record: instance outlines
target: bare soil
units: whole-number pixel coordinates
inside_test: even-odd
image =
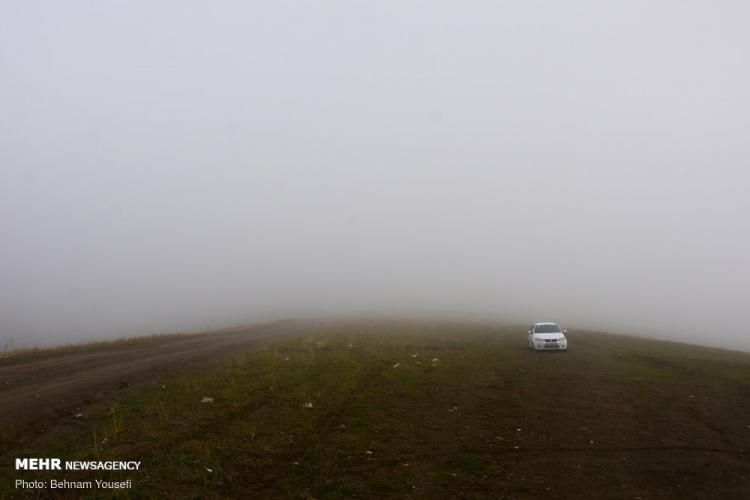
[[[144,471],[119,473],[0,471],[0,491],[22,498],[587,498],[750,498],[750,354],[592,332],[571,332],[569,353],[529,352],[524,326],[363,323],[349,324],[278,323],[197,336],[158,339],[133,346],[100,346],[95,349],[0,361],[0,423],[14,429],[0,454],[0,465],[7,467],[13,456],[79,459],[142,459]],[[133,490],[15,490],[13,480],[51,478],[133,480]],[[212,404],[201,404],[203,396],[212,396]],[[72,417],[79,410],[86,415],[79,421]]]
[[[20,441],[28,442],[59,421],[74,418],[76,414],[85,412],[90,405],[106,402],[123,389],[155,383],[188,367],[193,369],[202,363],[220,360],[228,356],[254,349],[282,336],[302,331],[306,326],[295,322],[279,322],[271,324],[246,326],[193,335],[169,335],[152,337],[143,342],[115,342],[91,349],[84,345],[77,349],[54,350],[11,356],[0,361],[0,455]]]

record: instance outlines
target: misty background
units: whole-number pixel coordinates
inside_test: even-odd
[[[0,342],[13,338],[17,345],[46,344],[222,326],[287,317],[420,314],[520,322],[557,321],[569,328],[594,328],[748,350],[750,124],[749,3],[736,1],[693,1],[289,2],[259,2],[41,2],[0,2]]]

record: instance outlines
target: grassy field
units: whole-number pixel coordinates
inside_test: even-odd
[[[133,479],[133,488],[113,494],[125,498],[212,498],[235,497],[349,498],[353,497],[622,498],[691,497],[750,498],[750,354],[595,333],[571,332],[569,353],[534,353],[527,350],[525,328],[473,325],[364,323],[322,327],[206,368],[173,377],[148,390],[124,391],[114,400],[91,410],[83,421],[63,422],[51,432],[13,451],[12,456],[58,456],[66,459],[141,460],[144,468],[136,473],[58,473],[5,471],[0,480],[0,494],[15,494],[13,478]],[[112,491],[47,492],[53,496],[113,496]]]

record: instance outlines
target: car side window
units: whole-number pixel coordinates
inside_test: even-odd
[[[532,336],[534,332],[534,326],[536,325],[531,325],[530,329]]]

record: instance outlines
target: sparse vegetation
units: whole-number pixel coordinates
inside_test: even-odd
[[[232,327],[219,330],[213,330],[197,333],[173,332],[131,337],[124,337],[111,340],[104,340],[73,343],[50,347],[39,347],[39,346],[16,348],[12,338],[4,343],[4,349],[0,354],[0,362],[4,359],[12,359],[12,360],[50,357],[97,350],[105,348],[117,348],[133,346],[157,346],[186,336],[213,335],[220,333],[227,333],[248,328],[247,324],[239,327]]]
[[[13,343],[6,344],[6,349],[0,353],[0,360],[7,358],[17,359],[50,357],[72,353],[91,351],[103,348],[107,348],[123,346],[153,344],[157,344],[161,341],[167,341],[173,338],[186,335],[182,333],[164,333],[145,336],[121,338],[107,341],[93,341],[67,344],[51,347],[42,347],[36,346],[17,349],[13,349]]]
[[[575,497],[696,496],[741,497],[750,492],[750,355],[740,353],[601,334],[572,332],[570,353],[530,353],[526,348],[525,330],[474,325],[382,324],[322,328],[172,379],[156,389],[123,392],[113,404],[78,423],[62,427],[14,451],[15,456],[56,456],[87,459],[136,459],[144,462],[141,473],[110,473],[111,479],[132,478],[136,488],[123,496],[158,496],[167,490],[172,498],[268,497],[317,498],[384,497]],[[4,474],[0,488],[10,491],[13,474]],[[39,479],[43,473],[25,473]]]

